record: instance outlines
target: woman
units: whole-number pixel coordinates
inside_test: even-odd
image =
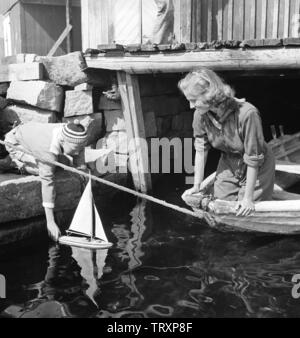
[[[248,216],[254,209],[254,201],[271,199],[274,184],[275,168],[274,155],[264,139],[261,121],[258,110],[252,105],[244,100],[235,99],[233,89],[222,81],[220,77],[211,70],[202,68],[190,73],[179,82],[179,87],[190,103],[190,107],[196,109],[193,124],[196,154],[195,161],[195,171],[194,186],[183,194],[183,197],[200,192],[200,187],[204,177],[204,171],[208,151],[211,146],[221,151],[221,155],[214,184],[214,198],[232,201],[237,201],[237,215]]]

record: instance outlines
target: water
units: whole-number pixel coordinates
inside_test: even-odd
[[[79,317],[120,318],[158,317],[162,318],[235,317],[300,317],[300,300],[292,297],[292,275],[300,273],[300,237],[258,236],[249,234],[221,233],[200,224],[196,219],[141,201],[136,202],[130,207],[118,205],[118,213],[109,211],[107,215],[100,211],[109,239],[114,242],[113,248],[95,253],[81,249],[76,249],[47,243],[31,247],[19,253],[0,256],[0,271],[7,277],[7,300],[0,302],[0,310],[3,316],[26,317]],[[179,181],[165,181],[158,192],[159,196],[171,202],[179,204],[182,187]]]

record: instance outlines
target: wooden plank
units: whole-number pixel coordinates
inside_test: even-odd
[[[202,1],[201,2],[201,23],[200,21],[201,27],[201,40],[202,42],[206,42],[207,40],[207,31],[208,23],[207,25],[208,19],[207,15],[208,5],[208,1],[210,0],[204,0]]]
[[[227,16],[228,23],[227,38],[228,40],[232,40],[233,38],[233,0],[228,0],[228,18]]]
[[[50,5],[61,6],[65,6],[65,5],[64,1],[58,0],[21,0],[19,1],[26,4],[43,5]],[[71,0],[72,2],[72,7],[80,7],[81,5],[80,0]]]
[[[181,22],[180,17],[181,19],[181,9],[180,5],[181,1],[179,0],[173,0],[174,6],[174,32],[176,41],[178,41],[178,43],[181,39],[181,29],[180,31]]]
[[[251,0],[249,0],[245,2],[245,14],[244,31],[244,39],[249,40],[250,38],[250,14]]]
[[[289,35],[289,26],[290,8],[290,0],[284,0],[284,13],[283,30],[283,38],[287,38]]]
[[[256,5],[256,0],[247,0],[245,3],[245,28],[244,39],[254,39],[255,37],[255,25]]]
[[[37,62],[32,62],[34,63],[13,64],[0,66],[0,83],[3,82],[8,82],[20,80],[39,80],[43,79],[43,71],[44,69],[42,64]]]
[[[250,38],[255,38],[256,34],[256,0],[252,0],[251,6],[250,17]]]
[[[179,41],[184,43],[188,42],[191,42],[191,27],[192,21],[191,23],[192,15],[192,10],[191,12],[192,6],[192,0],[183,0],[181,3],[181,41]]]
[[[243,40],[244,36],[244,22],[245,24],[244,15],[244,0],[240,0],[238,1],[234,1],[234,12],[233,35],[233,39],[236,40]]]
[[[212,0],[208,0],[207,7],[207,40],[205,41],[209,42],[212,41]]]
[[[89,33],[90,25],[88,24],[89,22],[89,18],[88,1],[90,0],[81,0],[81,18],[82,36],[82,50],[85,51],[88,47],[89,49]]]
[[[191,25],[191,42],[197,42],[197,30],[198,22],[197,13],[197,9],[198,5],[196,0],[192,0],[191,3],[192,8],[191,9],[192,18]]]
[[[68,25],[65,29],[61,35],[55,43],[47,55],[47,57],[52,57],[54,55],[58,48],[67,37],[71,31],[72,30],[72,26],[70,25]]]
[[[218,11],[217,18],[218,36],[218,40],[222,40],[223,38],[223,0],[218,0]]]
[[[206,51],[204,52],[186,52],[170,55],[153,54],[145,56],[117,58],[91,57],[86,57],[88,67],[115,70],[122,70],[134,74],[141,74],[163,72],[161,73],[184,72],[189,71],[195,67],[204,66],[212,68],[219,71],[240,70],[259,70],[294,69],[300,69],[300,48],[290,48],[288,49],[278,49],[274,50],[266,49],[257,49],[253,50],[249,49],[247,51],[239,50]]]
[[[272,38],[276,38],[278,37],[279,21],[279,0],[273,0],[273,12],[270,16],[272,19],[272,29],[271,36]]]
[[[260,31],[260,36],[258,37],[262,39],[266,38],[266,34],[267,20],[267,0],[261,0],[261,4],[260,8],[261,14]]]
[[[196,19],[197,25],[196,30],[196,38],[195,42],[201,42],[202,29],[201,20],[202,10],[201,2],[199,2],[196,0],[195,3],[197,4],[196,9],[196,15],[197,21]]]
[[[292,22],[292,34],[291,32],[292,37],[299,37],[300,35],[300,31],[299,27],[300,23],[300,14],[299,16],[300,10],[300,0],[295,0],[294,14]]]
[[[129,147],[130,155],[130,163],[133,179],[136,189],[146,193],[152,189],[151,178],[148,165],[148,152],[143,149],[142,140],[146,140],[146,136],[140,96],[138,80],[136,76],[132,76],[119,71],[117,75],[122,102],[126,127],[129,141],[132,146]]]
[[[72,0],[65,0],[66,2],[65,9],[66,7],[66,27],[72,26]],[[73,48],[72,45],[72,30],[70,30],[66,38],[67,46],[67,53],[71,53]],[[50,55],[51,56],[54,54]]]
[[[212,35],[211,40],[214,41],[218,40],[218,20],[217,22],[218,16],[218,0],[211,0],[212,2]]]

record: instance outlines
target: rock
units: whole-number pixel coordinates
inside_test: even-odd
[[[82,52],[74,52],[66,55],[55,57],[40,57],[38,61],[43,63],[45,67],[45,74],[46,78],[54,82],[59,85],[62,85],[74,87],[82,83],[88,82],[88,76],[84,71],[87,67],[85,59]]]
[[[20,105],[10,105],[5,108],[0,115],[0,124],[8,125],[12,125],[16,122],[26,123],[28,122],[51,123],[57,122],[57,118],[55,112],[48,111],[33,107],[24,106]]]
[[[41,188],[41,183],[39,177],[35,176],[23,176],[11,174],[0,175],[0,217],[1,223],[11,222],[17,220],[22,220],[42,215],[44,215],[44,209],[42,205]],[[55,182],[57,194],[55,211],[70,210],[77,207],[82,192],[81,179],[76,175],[61,171],[57,173],[57,177]]]
[[[102,113],[94,113],[94,114],[71,117],[63,118],[63,122],[72,122],[75,120],[79,120],[82,125],[87,129],[88,137],[87,146],[95,143],[101,138],[103,130],[103,117]]]
[[[107,99],[105,95],[101,95],[98,108],[100,110],[121,110],[122,108],[121,102],[120,100],[116,101]]]
[[[105,110],[104,113],[106,129],[106,132],[117,131],[126,130],[126,126],[125,121],[123,114],[124,113],[120,110]]]
[[[42,63],[35,62],[32,62],[28,63],[23,63],[3,65],[0,65],[0,83],[6,82],[17,81],[18,81],[40,80],[44,79],[44,68]]]
[[[82,83],[82,84],[75,86],[74,90],[77,91],[89,91],[93,90],[93,86],[90,84],[86,83]]]
[[[59,86],[55,85],[54,83],[43,81],[12,81],[7,93],[7,99],[11,99],[20,103],[23,103],[43,109],[52,111],[61,112],[63,107],[64,94],[64,90]]]
[[[67,317],[67,315],[63,304],[58,302],[59,301],[50,300],[52,301],[43,301],[40,305],[39,303],[31,309],[26,311],[22,314],[21,318],[63,318]]]
[[[68,117],[84,115],[89,115],[94,113],[93,104],[93,100],[92,91],[66,91],[64,117]]]
[[[24,309],[22,307],[15,305],[9,305],[5,310],[0,313],[1,317],[8,318],[20,318],[24,312]]]

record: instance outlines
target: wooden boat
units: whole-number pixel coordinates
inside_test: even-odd
[[[276,132],[273,125],[271,129],[273,136],[273,140],[269,142],[275,156],[276,160],[276,184],[282,188],[286,189],[292,186],[298,182],[300,182],[300,132],[292,135],[285,135],[281,126],[280,131],[280,137],[277,137]]]
[[[99,214],[95,205],[92,193],[91,178],[89,181],[85,189],[75,213],[71,224],[67,232],[68,236],[63,236],[59,238],[59,243],[61,244],[84,248],[97,250],[98,249],[103,249],[111,247],[112,243],[108,242]]]
[[[272,201],[259,202],[255,204],[255,212],[246,217],[236,216],[236,202],[217,200],[211,200],[208,198],[203,198],[203,194],[196,194],[185,197],[184,200],[195,212],[197,216],[211,227],[224,231],[236,231],[285,235],[293,235],[300,234],[300,195],[287,192],[283,190],[279,187],[275,186],[273,197]],[[212,190],[215,173],[203,182],[202,188],[208,195]]]

